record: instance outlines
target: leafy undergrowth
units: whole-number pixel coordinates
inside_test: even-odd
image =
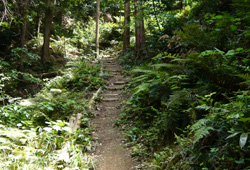
[[[132,89],[132,95],[126,103],[126,107],[120,118],[118,124],[124,127],[124,132],[129,139],[128,145],[132,146],[133,150],[132,155],[138,156],[145,161],[144,165],[144,169],[223,169],[248,169],[250,161],[248,137],[250,125],[249,112],[250,105],[249,104],[250,94],[248,86],[249,80],[249,70],[248,66],[249,58],[249,49],[238,48],[224,52],[217,49],[213,50],[207,50],[201,53],[190,53],[188,56],[184,57],[167,53],[163,53],[153,58],[151,63],[138,67],[129,72],[132,77],[128,86]]]
[[[94,169],[93,163],[90,157],[87,153],[91,148],[91,133],[92,129],[89,125],[89,120],[94,116],[87,108],[89,100],[94,92],[100,87],[104,85],[104,78],[109,75],[105,73],[100,73],[100,67],[88,61],[96,61],[93,57],[95,53],[95,37],[94,20],[90,20],[88,25],[74,19],[70,19],[71,23],[66,23],[64,30],[61,34],[51,36],[50,53],[49,61],[42,63],[38,54],[42,47],[43,39],[41,35],[30,40],[24,48],[12,48],[8,55],[10,56],[0,62],[0,69],[2,73],[0,76],[0,99],[1,103],[0,112],[0,169],[22,170],[47,169]],[[100,22],[100,32],[102,39],[99,41],[110,47],[121,48],[121,45],[114,41],[120,30],[117,23],[108,23]],[[82,115],[81,126],[76,132],[72,132],[69,122],[71,116],[76,116],[79,112]],[[110,49],[100,54],[103,55],[116,54]],[[22,60],[23,64],[23,69],[18,63]],[[29,99],[24,99],[15,96],[21,96]],[[117,34],[112,34],[115,30]],[[29,98],[26,96],[33,96]]]
[[[61,76],[58,76],[46,83],[41,91],[32,98],[24,100],[17,99],[11,104],[7,104],[0,108],[0,114],[1,118],[0,127],[0,166],[4,169],[74,169],[93,169],[93,162],[86,152],[91,149],[91,129],[88,125],[88,121],[93,115],[86,108],[91,93],[103,85],[104,81],[99,75],[100,67],[92,66],[85,61],[74,61],[73,66],[63,71]],[[83,116],[81,124],[82,128],[77,130],[76,132],[72,132],[68,122],[70,117],[81,112]]]

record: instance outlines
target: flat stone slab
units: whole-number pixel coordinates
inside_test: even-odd
[[[117,86],[111,86],[105,88],[108,90],[122,90],[124,87],[124,85],[115,85]]]
[[[117,85],[123,85],[127,82],[122,81],[118,81],[113,84]]]
[[[114,107],[107,107],[104,109],[109,110],[116,110],[118,108]]]
[[[105,69],[114,70],[120,70],[122,69],[118,66],[114,65],[110,65],[108,66],[104,66]]]
[[[117,63],[117,60],[103,60],[103,63]]]
[[[113,63],[107,62],[109,63],[104,62],[103,64],[104,66],[108,66],[115,67],[113,66],[118,66],[120,65],[116,62],[111,62]]]
[[[116,76],[118,82],[119,81],[123,81],[124,80],[124,76],[122,75],[118,75],[120,76]]]
[[[107,102],[118,101],[119,101],[119,98],[104,98],[103,101]]]
[[[118,97],[120,95],[118,94],[104,94],[104,97],[109,98],[107,97],[113,98],[114,97]]]
[[[121,75],[121,72],[111,72],[111,75]]]
[[[111,62],[113,63],[110,62],[106,63],[108,62],[104,62],[103,65],[105,66],[109,66],[113,67],[114,66],[118,66],[118,63],[116,62]]]
[[[122,72],[122,70],[109,70],[105,69],[108,71],[112,73]]]

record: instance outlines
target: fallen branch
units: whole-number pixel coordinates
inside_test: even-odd
[[[55,77],[59,74],[58,73],[56,70],[55,72],[43,73],[39,74],[38,77],[43,78],[50,78]]]

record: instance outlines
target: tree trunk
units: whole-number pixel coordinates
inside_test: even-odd
[[[179,2],[180,10],[184,9],[183,8],[183,0],[180,0]]]
[[[29,7],[29,0],[22,0],[24,1],[20,1],[20,13],[22,17],[21,34],[21,48],[24,48],[26,44],[26,42],[27,36],[26,38],[27,32],[27,11]],[[24,71],[23,60],[21,57],[20,60],[19,70],[23,72]],[[20,54],[22,56],[26,54]]]
[[[96,58],[100,57],[99,56],[99,25],[100,11],[100,0],[97,0],[96,13]]]
[[[22,28],[21,33],[21,45],[22,49],[26,44],[26,40],[27,26],[27,11],[29,7],[29,0],[26,0],[21,2],[22,3],[21,6],[22,4],[21,9],[21,14],[23,18]]]
[[[56,0],[46,0],[46,8],[47,6],[45,17],[45,23],[44,38],[44,42],[42,50],[42,54],[41,58],[43,63],[47,62],[49,59],[49,55],[50,39],[52,27],[53,18],[54,10],[54,5],[56,4]]]
[[[40,17],[38,19],[37,32],[37,39],[38,39],[40,35],[40,31],[42,20],[42,16],[41,15],[37,16]],[[40,43],[39,44],[40,46]]]
[[[135,0],[135,21],[136,37],[136,53],[137,57],[142,57],[142,55],[145,55],[144,57],[146,57],[146,53],[147,53],[145,47],[145,32],[143,16],[142,4],[142,0]]]
[[[125,6],[124,21],[124,26],[123,41],[123,52],[128,52],[128,51],[130,44],[130,24],[129,26],[130,22],[130,0],[125,0]]]

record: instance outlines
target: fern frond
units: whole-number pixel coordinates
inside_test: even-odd
[[[134,69],[130,72],[133,73],[143,73],[151,75],[153,74],[153,75],[157,74],[157,71],[145,69],[141,69],[137,68],[138,69]]]
[[[180,62],[184,62],[193,61],[191,59],[187,59],[177,58],[170,61],[173,62],[177,62],[175,61]]]
[[[151,66],[157,68],[159,69],[160,68],[174,68],[178,67],[174,64],[160,63],[162,64],[155,64]]]
[[[194,133],[194,143],[198,142],[199,140],[203,138],[209,134],[211,134],[209,133],[215,129],[210,125],[209,126],[210,119],[204,118],[205,119],[201,119],[191,126],[191,133]]]
[[[237,76],[245,80],[250,80],[250,76],[247,72],[246,74],[238,74],[234,75]]]
[[[250,82],[250,76],[247,72],[246,74],[238,74],[234,75],[237,76],[245,80],[245,81],[239,83],[242,84],[249,84]]]
[[[205,104],[197,106],[196,105],[196,109],[203,110],[207,111],[211,109],[212,107]]]
[[[135,91],[134,94],[135,95],[143,91],[147,91],[149,88],[150,84],[148,83],[142,83],[142,84],[134,88]]]
[[[214,128],[210,126],[205,126],[203,127],[202,127],[194,132],[194,143],[198,142],[199,140],[210,134],[210,132],[214,130]]]
[[[171,95],[170,95],[169,99],[166,105],[167,105],[168,109],[169,108],[174,105],[179,103],[180,102],[179,98],[180,100],[183,96],[183,93],[179,93]]]
[[[191,126],[191,133],[201,128],[206,125],[206,124],[210,122],[210,119],[204,118],[202,119],[201,119]]]
[[[143,82],[149,78],[147,75],[141,75],[139,76],[138,76],[132,79],[132,81],[136,83],[139,82]]]

